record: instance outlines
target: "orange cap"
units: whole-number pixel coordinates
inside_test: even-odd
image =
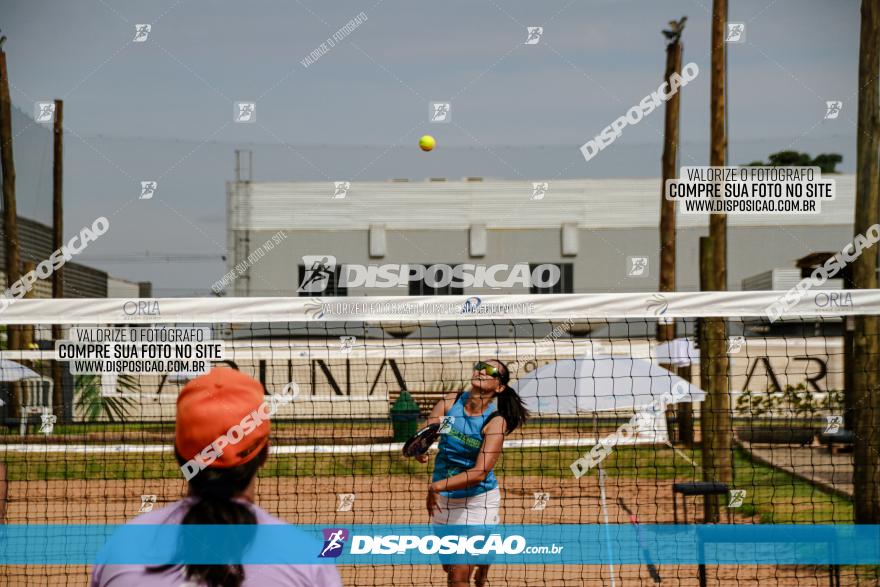
[[[186,384],[177,398],[176,431],[175,445],[179,455],[188,461],[202,454],[202,460],[207,455],[206,466],[225,468],[237,466],[248,462],[257,456],[268,441],[270,429],[269,417],[271,413],[268,406],[264,406],[265,395],[263,386],[253,378],[232,368],[218,367]],[[221,452],[215,459],[210,458]]]

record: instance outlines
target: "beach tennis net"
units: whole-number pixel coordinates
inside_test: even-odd
[[[281,299],[21,300],[0,313],[8,336],[27,348],[3,349],[0,445],[4,515],[6,524],[118,524],[181,499],[187,488],[173,449],[176,398],[187,381],[212,368],[236,368],[261,382],[273,406],[270,456],[259,475],[255,501],[270,513],[293,524],[426,524],[425,494],[433,466],[402,457],[402,442],[418,430],[437,401],[470,390],[475,363],[495,359],[508,366],[511,384],[532,414],[527,424],[507,437],[495,471],[502,496],[503,524],[656,524],[717,522],[735,524],[852,524],[857,519],[861,469],[878,478],[877,459],[862,447],[878,440],[876,404],[856,389],[852,373],[869,363],[853,355],[853,324],[880,309],[875,292],[853,292],[850,306],[798,305],[772,321],[764,310],[775,298],[772,291],[758,294],[663,294]],[[617,565],[610,561],[559,566],[548,557],[546,564],[497,566],[489,574],[492,585],[653,584],[697,584],[701,570],[692,565]],[[705,570],[712,584],[876,584],[876,568],[816,565],[728,565]],[[346,585],[442,585],[446,578],[439,566],[347,565],[339,560]],[[4,568],[9,584],[87,584],[87,566],[18,565]],[[61,326],[61,338],[52,339],[52,325]],[[865,314],[849,316],[852,306]]]

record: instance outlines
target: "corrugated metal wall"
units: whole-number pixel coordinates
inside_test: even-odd
[[[387,228],[408,230],[466,228],[474,224],[498,229],[551,228],[574,222],[579,228],[597,229],[646,227],[656,229],[658,224],[661,187],[660,178],[551,180],[545,193],[536,198],[534,182],[497,180],[476,181],[380,182],[351,182],[343,197],[335,196],[334,182],[246,182],[228,184],[228,227],[231,231],[260,230],[335,230],[367,229],[372,224],[381,224]],[[836,199],[821,202],[821,214],[730,214],[727,222],[734,227],[823,226],[853,223],[855,180],[853,175],[833,175],[836,185]],[[708,214],[678,214],[678,229],[708,226]]]
[[[64,298],[107,298],[107,272],[71,262],[64,264]],[[49,258],[54,250],[52,246],[52,231],[50,227],[26,218],[18,217],[18,227],[22,262],[27,261],[39,263]],[[38,280],[35,284],[35,298],[51,298],[51,279],[49,280]],[[0,272],[5,285],[5,249],[7,240],[1,225],[0,227]]]

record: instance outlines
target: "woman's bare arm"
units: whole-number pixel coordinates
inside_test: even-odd
[[[443,416],[447,413],[454,403],[458,395],[457,393],[451,393],[444,396],[433,408],[427,419],[427,424],[441,423]],[[429,459],[427,453],[426,453],[415,458],[420,462],[427,463]]]
[[[442,418],[450,409],[456,400],[458,393],[451,393],[445,395],[441,400],[437,402],[430,413],[427,420],[427,424],[440,423]]]
[[[474,467],[445,479],[440,480],[431,484],[431,489],[435,491],[449,491],[467,488],[478,484],[484,480],[493,469],[502,451],[504,438],[507,426],[503,417],[496,417],[485,426],[483,445],[475,463]]]

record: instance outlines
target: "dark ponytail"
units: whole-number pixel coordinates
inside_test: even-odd
[[[508,433],[525,424],[529,416],[529,412],[522,400],[515,390],[509,384],[510,375],[508,365],[496,359],[493,361],[501,367],[501,371],[499,379],[504,386],[504,390],[497,395],[497,411],[506,422]]]
[[[226,469],[207,467],[189,481],[190,494],[195,500],[183,518],[181,524],[206,525],[221,525],[232,524],[252,526],[257,525],[257,519],[251,508],[232,498],[246,489],[266,459],[268,452],[267,444],[256,458],[242,465]],[[245,579],[244,567],[240,564],[226,565],[190,565],[185,566],[185,578],[208,587],[240,587]],[[178,565],[164,565],[148,568],[148,572],[163,572]],[[178,546],[183,551],[191,553],[198,550],[199,545],[187,545],[183,543]],[[186,460],[178,455],[177,460],[182,465]]]

